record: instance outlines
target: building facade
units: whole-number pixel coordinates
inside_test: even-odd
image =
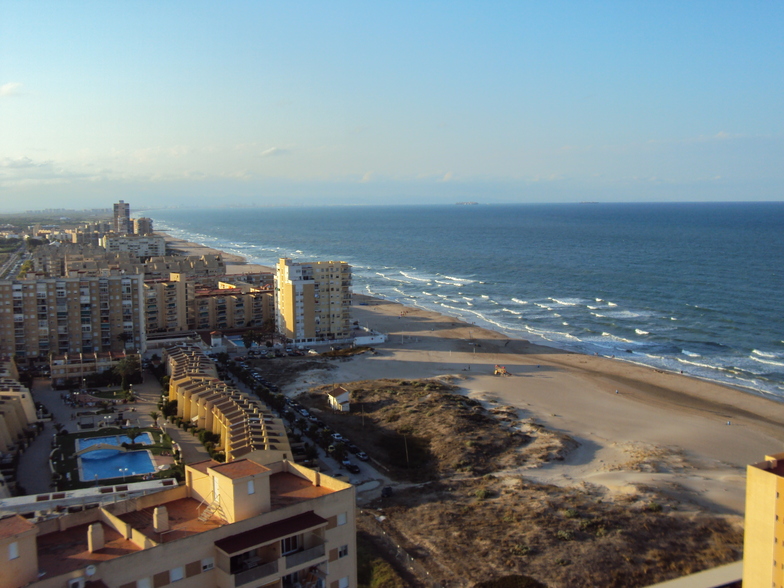
[[[281,258],[276,267],[276,325],[278,332],[289,340],[296,346],[302,346],[311,343],[346,340],[351,336],[350,319],[351,289],[351,266],[345,262],[333,261],[298,263],[288,258]]]
[[[49,354],[60,355],[68,353],[90,353],[98,351],[120,351],[126,349],[144,350],[146,333],[143,303],[143,275],[126,276],[66,278],[47,278],[28,280],[0,280],[0,354],[13,355],[20,359],[36,359],[48,361]]]
[[[42,503],[31,503],[30,518],[8,513],[0,522],[0,588],[162,588],[174,583],[179,588],[259,588],[348,588],[357,587],[355,490],[351,485],[285,460],[265,465],[246,459],[222,464],[209,460],[185,466],[185,483],[126,500],[129,485],[101,488],[101,492],[115,495],[116,503],[96,502],[86,509],[42,510]]]
[[[784,453],[766,456],[764,461],[747,466],[747,479],[744,535],[743,586],[762,586],[776,588],[784,587]]]
[[[108,253],[127,252],[135,257],[140,258],[160,257],[165,255],[166,249],[165,240],[163,236],[146,235],[105,235],[100,242]]]
[[[153,220],[144,216],[139,218],[133,219],[133,226],[134,234],[139,235],[150,235],[154,232],[153,229]]]
[[[121,200],[113,205],[113,232],[119,235],[127,235],[132,233],[132,226],[130,216],[130,205]]]

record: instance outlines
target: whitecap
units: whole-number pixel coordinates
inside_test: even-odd
[[[769,358],[776,358],[780,357],[777,354],[768,352],[764,352],[756,349],[753,349],[751,353],[762,357]]]
[[[611,302],[607,302],[607,305],[610,307],[615,307],[618,305],[615,303]]]
[[[641,329],[635,329],[635,332],[639,335],[649,335],[650,333]]]
[[[529,304],[528,303],[528,301],[521,300],[516,298],[512,298],[511,300],[516,303],[523,305]]]
[[[687,350],[683,349],[682,352],[683,354],[688,356],[691,357],[701,357],[701,355],[699,353],[691,352]]]

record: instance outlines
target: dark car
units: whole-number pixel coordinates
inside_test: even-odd
[[[350,442],[346,444],[347,448],[351,453],[356,454],[360,452],[360,451],[359,447],[354,444]]]
[[[356,464],[347,464],[345,466],[348,471],[353,474],[358,474],[362,471],[361,470]]]
[[[381,497],[385,497],[383,498],[389,497],[393,494],[393,490],[391,487],[387,486],[383,488],[382,487],[381,496]]]

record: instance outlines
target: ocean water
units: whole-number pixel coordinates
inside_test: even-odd
[[[158,230],[244,256],[253,262],[273,266],[282,255],[302,260],[343,260],[353,265],[354,291],[440,312],[520,338],[589,354],[595,353],[735,385],[784,400],[784,202],[760,203],[600,204],[275,208],[146,211]]]

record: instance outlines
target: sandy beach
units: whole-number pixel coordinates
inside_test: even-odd
[[[226,274],[238,274],[264,272],[274,272],[274,268],[257,264],[249,264],[245,258],[241,256],[228,253],[196,243],[177,238],[162,232],[154,233],[164,237],[168,248],[179,255],[186,256],[221,255],[226,266]]]
[[[565,461],[510,474],[521,474],[533,480],[565,486],[589,484],[602,488],[609,496],[651,488],[687,505],[696,505],[718,514],[743,515],[745,491],[745,466],[781,449],[784,438],[784,405],[756,395],[709,382],[609,358],[571,353],[519,340],[442,315],[356,294],[352,311],[353,320],[389,335],[389,341],[377,347],[378,355],[365,354],[337,365],[336,369],[305,373],[288,391],[294,392],[322,384],[384,378],[433,378],[451,376],[464,394],[492,405],[516,407],[522,427],[533,421],[571,436],[580,444]],[[493,376],[494,365],[505,365],[511,376]]]
[[[692,504],[718,514],[743,515],[745,499],[745,466],[781,450],[784,443],[784,403],[701,379],[641,366],[615,358],[577,354],[520,340],[434,312],[355,294],[352,309],[352,320],[388,335],[387,343],[377,346],[378,355],[360,355],[331,369],[306,372],[285,391],[295,393],[317,385],[385,378],[438,378],[446,376],[467,395],[491,406],[512,406],[518,411],[521,429],[535,422],[573,437],[580,445],[564,461],[511,474],[561,486],[594,485],[610,496],[651,488],[687,505]],[[185,255],[223,254],[228,273],[271,271],[275,268],[246,263],[244,258],[163,234],[170,246]],[[495,365],[505,365],[510,376],[493,376]]]

